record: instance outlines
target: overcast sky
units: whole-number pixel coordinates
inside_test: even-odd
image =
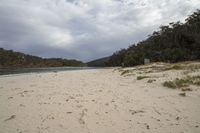
[[[86,61],[110,55],[121,48],[126,48],[130,45],[144,39],[162,24],[164,25],[179,20],[183,21],[188,15],[195,11],[199,7],[200,9],[200,0],[0,0],[0,47],[43,57],[53,57],[72,58]]]

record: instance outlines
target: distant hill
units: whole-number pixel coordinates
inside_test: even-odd
[[[104,67],[108,65],[106,64],[108,61],[110,57],[105,57],[103,58],[97,59],[89,62],[86,64],[90,67]]]
[[[50,58],[48,59],[35,56],[29,55],[23,53],[17,52],[15,52],[11,50],[6,50],[2,48],[0,48],[0,68],[22,68],[39,67],[53,67],[70,66],[84,66],[85,64],[83,62],[75,60],[71,60],[58,58]]]

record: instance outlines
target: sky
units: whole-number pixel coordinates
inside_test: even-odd
[[[126,48],[132,44],[136,43],[143,40],[154,31],[158,29],[160,25],[166,25],[171,22],[182,21],[189,15],[193,13],[196,9],[200,8],[200,0],[0,0],[0,47],[33,55],[44,57],[55,57],[81,60],[85,62],[95,59],[111,55],[114,52],[122,48]]]

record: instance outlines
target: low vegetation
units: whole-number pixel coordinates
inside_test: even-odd
[[[151,77],[149,76],[139,76],[138,75],[137,80],[140,80]]]
[[[71,66],[84,66],[85,64],[83,62],[75,60],[71,60],[58,58],[50,58],[48,59],[35,56],[24,54],[19,52],[15,52],[11,50],[6,50],[2,48],[0,48],[0,68],[20,68],[41,67],[54,67]]]
[[[146,82],[149,83],[151,83],[157,81],[154,79],[150,79]]]
[[[172,81],[165,81],[163,84],[163,86],[174,89],[178,88],[187,87],[191,85],[195,85],[200,86],[200,76],[187,76],[187,77],[180,79],[178,79],[178,78]]]
[[[188,61],[187,62],[171,63],[163,63],[161,62],[153,63],[146,65],[141,65],[129,68],[119,68],[115,69],[118,70],[121,74],[122,75],[127,75],[144,74],[144,75],[148,74],[162,72],[172,70],[183,70],[183,74],[187,75],[192,72],[198,71],[200,68],[200,62],[196,62]]]
[[[136,44],[131,45],[130,47],[126,49],[122,49],[114,53],[113,54],[109,59],[107,63],[108,65],[113,66],[133,66],[140,65],[144,63],[144,59],[147,58],[151,60],[153,62],[168,62],[173,63],[183,61],[199,60],[200,58],[200,37],[199,39],[200,33],[200,10],[197,10],[185,20],[185,23],[181,23],[180,21],[176,22],[169,23],[169,25],[163,26],[161,26],[159,31],[156,31],[145,40],[142,41]],[[171,69],[182,69],[182,66],[178,66],[174,65]]]
[[[180,96],[185,97],[186,95],[185,91],[184,93],[179,93]]]
[[[182,62],[176,63],[169,65],[167,65],[169,66],[164,69],[166,70],[195,70],[200,69],[200,64],[196,62],[188,61],[186,62]]]
[[[176,84],[172,81],[165,81],[163,84],[164,87],[172,88],[175,89],[176,88]]]
[[[121,70],[121,75],[129,74],[132,73],[132,70]]]

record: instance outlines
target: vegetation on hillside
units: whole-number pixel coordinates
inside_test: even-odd
[[[109,57],[105,57],[103,58],[102,58],[88,62],[87,65],[90,67],[94,67],[92,66],[99,67],[103,67],[107,66],[107,63],[109,59]]]
[[[188,75],[189,73],[199,71],[200,69],[200,62],[190,61],[185,61],[187,62],[170,63],[164,63],[160,62],[152,63],[145,65],[140,65],[133,67],[126,67],[122,68],[122,67],[115,69],[118,70],[123,76],[138,75],[139,73],[139,76],[149,76],[148,74],[164,72],[171,70],[174,71],[174,70],[178,70],[183,71],[184,76],[185,75]]]
[[[181,61],[194,60],[199,60],[200,58],[200,10],[198,10],[195,12],[186,19],[184,24],[180,22],[172,23],[166,26],[161,26],[159,31],[154,32],[154,33],[147,38],[147,39],[136,44],[131,45],[128,49],[123,49],[114,53],[110,58],[108,62],[109,66],[120,66],[122,65],[127,66],[131,66],[143,64],[145,58],[149,59],[153,62],[172,62],[172,63]]]
[[[70,66],[84,66],[85,64],[80,61],[75,60],[71,60],[58,58],[53,58],[45,59],[40,57],[24,54],[19,52],[15,52],[11,50],[6,50],[2,48],[0,48],[0,68],[18,68],[41,67],[53,67]]]

